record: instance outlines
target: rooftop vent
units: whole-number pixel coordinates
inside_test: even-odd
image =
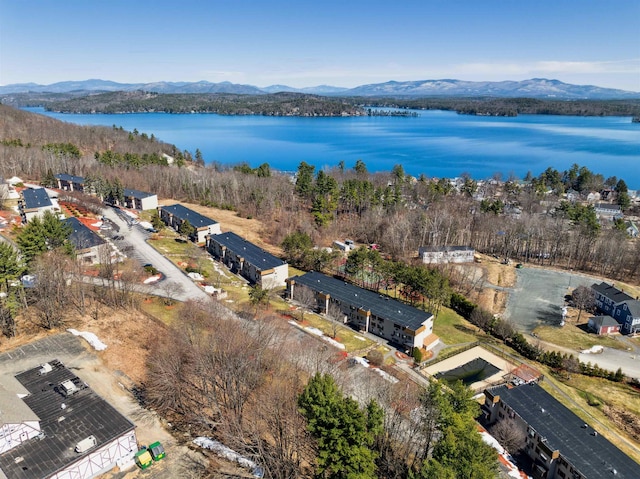
[[[72,380],[68,380],[61,383],[60,388],[62,393],[66,396],[70,396],[74,394],[79,390]]]
[[[88,450],[95,446],[97,443],[95,436],[91,435],[77,443],[75,447],[75,452],[80,453],[86,452]]]

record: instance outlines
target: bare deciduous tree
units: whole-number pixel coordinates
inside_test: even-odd
[[[67,284],[71,282],[69,273],[72,269],[71,258],[59,251],[54,250],[43,254],[35,259],[32,270],[35,277],[35,283],[29,294],[32,303],[35,307],[39,318],[40,325],[46,329],[50,329],[63,325],[65,313],[68,309],[70,297],[70,291]]]
[[[515,454],[525,447],[527,434],[523,423],[513,418],[508,418],[509,417],[500,420],[490,427],[489,431],[495,438],[510,454]]]
[[[294,294],[293,300],[300,304],[300,321],[304,320],[304,314],[307,309],[312,310],[316,308],[317,304],[316,293],[312,290],[306,286],[302,285],[294,285]]]
[[[595,295],[593,289],[587,286],[581,285],[576,287],[572,293],[572,300],[575,306],[579,312],[578,317],[576,321],[579,322],[583,311],[587,311],[591,309],[595,306]]]

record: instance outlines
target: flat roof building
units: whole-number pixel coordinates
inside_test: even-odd
[[[138,448],[133,424],[94,392],[70,370],[57,360],[47,363],[16,375],[14,386],[10,385],[0,397],[0,411],[12,411],[10,416],[0,415],[0,428],[5,433],[0,439],[0,477],[15,479],[69,478],[90,479],[103,474],[120,463],[131,461]]]

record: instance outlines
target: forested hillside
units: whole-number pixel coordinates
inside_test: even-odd
[[[226,115],[304,116],[357,116],[365,114],[365,110],[345,100],[295,93],[279,93],[271,95],[202,94],[162,94],[139,91],[117,92],[98,94],[57,102],[51,102],[46,105],[47,110],[69,113],[117,113],[140,112],[196,113],[214,113]]]
[[[240,216],[261,218],[265,226],[264,237],[277,245],[290,233],[300,231],[309,234],[315,244],[330,245],[334,239],[348,237],[363,243],[376,243],[393,259],[414,259],[420,245],[469,245],[482,252],[520,258],[540,264],[573,268],[621,279],[634,279],[640,276],[640,243],[627,238],[624,221],[599,223],[593,206],[563,202],[563,194],[571,188],[584,199],[589,191],[611,191],[610,199],[628,213],[631,204],[624,178],[607,178],[578,165],[564,172],[552,168],[530,175],[522,182],[515,178],[480,182],[468,177],[456,184],[446,179],[407,176],[400,164],[387,173],[369,173],[364,162],[349,165],[336,161],[335,168],[322,170],[301,161],[295,182],[288,176],[272,172],[267,164],[255,169],[246,166],[203,165],[199,152],[182,151],[137,131],[128,132],[113,128],[77,126],[3,106],[0,124],[0,149],[4,177],[16,175],[35,180],[43,178],[49,171],[99,176],[107,180],[119,178],[123,186],[157,193],[161,197],[235,210]],[[163,152],[180,159],[170,167],[163,161],[156,161]]]
[[[372,98],[366,100],[368,105],[372,106],[406,108],[428,110],[449,110],[464,114],[500,116],[516,116],[520,114],[537,114],[587,116],[631,116],[640,114],[640,100],[548,100],[529,98],[428,98],[410,99]],[[352,101],[358,101],[357,97]]]
[[[503,98],[481,97],[468,98],[452,97],[393,98],[375,97],[331,97],[298,93],[254,94],[204,93],[165,94],[137,90],[102,93],[76,92],[64,93],[26,93],[8,94],[0,97],[2,103],[20,107],[29,106],[44,106],[47,110],[68,113],[120,113],[141,112],[196,113],[214,113],[226,115],[309,116],[359,116],[369,114],[367,107],[378,107],[427,110],[442,110],[455,111],[462,114],[504,116],[516,116],[520,114],[541,114],[587,116],[640,116],[640,99],[616,100],[556,100],[525,98]]]

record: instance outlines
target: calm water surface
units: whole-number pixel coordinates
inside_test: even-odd
[[[576,117],[541,115],[522,115],[515,118],[469,116],[439,111],[420,111],[417,118],[391,117],[316,118],[244,116],[223,116],[212,114],[194,114],[178,115],[161,113],[84,115],[50,113],[41,108],[30,109],[73,124],[119,126],[127,130],[136,129],[194,153],[198,147],[207,163],[237,164],[244,161],[255,167],[267,161],[273,169],[293,171],[302,160],[319,167],[335,166],[341,161],[351,168],[358,159],[363,160],[369,171],[387,171],[397,164],[402,164],[406,172],[416,176],[422,173],[430,177],[454,177],[466,172],[476,179],[489,178],[495,174],[523,176],[530,170],[536,176],[550,166],[562,171],[577,163],[603,175],[624,178],[630,188],[640,188],[640,123],[632,124],[630,117]]]

